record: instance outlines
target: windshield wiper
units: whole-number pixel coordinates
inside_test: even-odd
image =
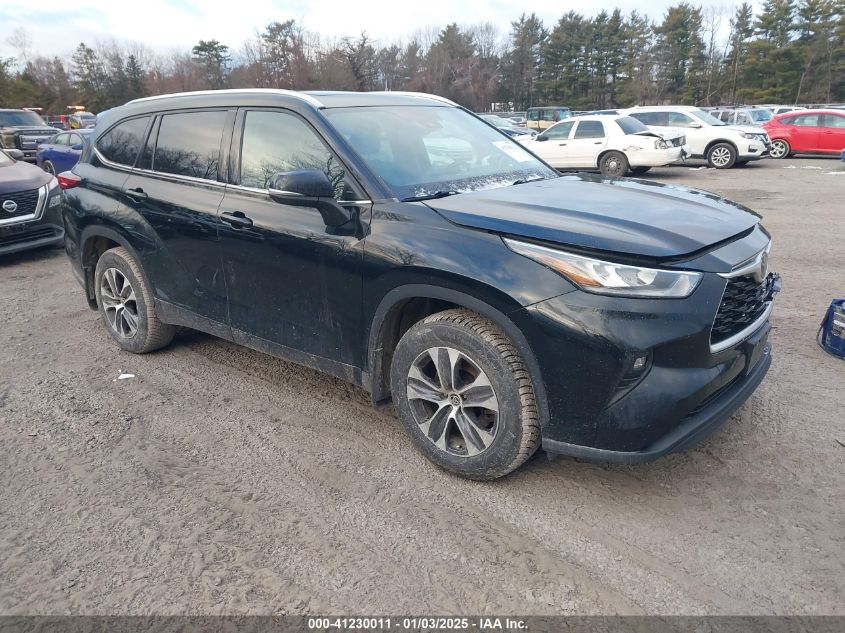
[[[536,181],[545,180],[545,177],[541,176],[534,176],[518,179],[512,182],[511,185],[518,185]]]
[[[443,198],[460,193],[460,192],[452,190],[441,190],[432,193],[423,195],[408,197],[401,200],[403,202],[409,202],[420,201]]]

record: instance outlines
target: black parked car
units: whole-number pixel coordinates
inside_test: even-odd
[[[35,112],[24,110],[0,109],[0,149],[16,149],[21,150],[23,160],[34,163],[36,159],[37,146],[62,130],[45,124],[44,120]]]
[[[270,89],[174,95],[137,100],[103,115],[65,193],[66,248],[91,308],[98,308],[108,332],[123,349],[143,354],[169,344],[177,326],[188,326],[334,374],[370,390],[375,406],[391,401],[418,448],[438,465],[471,478],[495,478],[515,469],[537,449],[599,460],[630,462],[650,459],[690,445],[722,423],[757,387],[771,364],[768,319],[779,280],[766,269],[771,238],[750,210],[706,192],[655,183],[581,175],[561,176],[518,144],[453,103],[432,96],[397,93],[295,93]]]
[[[54,178],[37,167],[21,160],[22,154],[20,150],[0,150],[0,255],[36,247],[58,244],[62,242],[64,234],[60,212],[61,198],[61,189]]]

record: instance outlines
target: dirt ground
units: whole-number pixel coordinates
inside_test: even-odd
[[[650,179],[696,186],[723,194],[758,210],[775,239],[769,266],[783,274],[784,286],[773,315],[774,365],[762,386],[733,419],[698,448],[641,466],[599,465],[539,453],[515,474],[493,483],[470,483],[439,471],[417,453],[390,411],[373,412],[363,391],[312,371],[197,333],[181,334],[168,350],[140,357],[119,351],[85,302],[62,250],[50,249],[0,257],[0,614],[485,613],[559,614],[845,614],[845,429],[843,425],[845,363],[822,353],[813,338],[830,298],[845,295],[843,260],[845,164],[831,159],[766,161],[726,172],[678,167],[654,170]],[[122,371],[136,376],[116,381]]]

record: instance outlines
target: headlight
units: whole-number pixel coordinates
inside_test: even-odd
[[[663,139],[659,139],[655,141],[655,146],[654,144],[655,149],[666,149],[670,147],[668,143]]]
[[[743,132],[739,132],[740,137],[743,138],[748,139],[753,138],[753,135]]]
[[[47,208],[52,208],[61,204],[61,199],[62,191],[56,178],[54,176],[48,184],[48,191],[47,195],[48,199],[47,204]]]
[[[525,242],[504,238],[505,244],[513,251],[538,262],[561,274],[584,290],[599,294],[635,297],[670,298],[683,298],[688,296],[695,290],[703,275],[697,272],[663,270],[626,265],[603,261]]]

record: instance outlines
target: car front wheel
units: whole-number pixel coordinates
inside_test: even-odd
[[[488,480],[504,476],[525,462],[538,448],[540,440],[539,418],[533,383],[519,352],[513,343],[497,325],[476,313],[463,309],[452,309],[430,316],[411,327],[399,341],[391,365],[391,391],[399,418],[419,450],[430,460],[442,468],[471,479]]]
[[[154,312],[152,290],[142,272],[139,264],[125,247],[117,247],[104,252],[97,262],[94,279],[97,304],[103,322],[108,332],[122,349],[139,354],[157,350],[169,344],[175,334],[176,328],[159,320]]]
[[[727,169],[733,167],[736,160],[737,153],[734,147],[727,143],[718,143],[709,149],[707,155],[707,159],[709,166],[718,169]]]
[[[789,156],[791,149],[789,143],[782,139],[776,139],[771,142],[770,151],[770,157],[774,159],[782,159]]]

